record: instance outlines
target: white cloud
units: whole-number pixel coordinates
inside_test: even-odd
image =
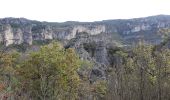
[[[1,18],[6,17],[22,17],[43,21],[60,21],[58,22],[74,20],[77,21],[92,21],[109,19],[128,18],[141,17],[159,14],[170,14],[170,0],[0,0],[0,16]]]

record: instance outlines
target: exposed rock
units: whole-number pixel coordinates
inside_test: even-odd
[[[43,26],[31,25],[26,26],[18,27],[13,28],[10,24],[6,25],[4,25],[4,29],[0,34],[5,36],[4,37],[1,41],[3,41],[5,44],[7,46],[11,44],[15,44],[28,43],[30,46],[32,43],[32,41],[37,40],[55,39],[64,39],[69,40],[73,38],[75,38],[76,34],[80,33],[81,32],[86,32],[90,34],[91,35],[95,35],[106,32],[105,31],[105,26],[103,25],[97,25],[93,26],[89,25],[80,25],[72,26],[61,28],[52,28],[51,26],[47,25]],[[9,23],[8,20],[6,23]],[[15,24],[17,23],[18,24],[16,21]]]
[[[132,19],[126,20],[109,20],[98,22],[87,23],[75,22],[55,23],[41,22],[28,20],[23,18],[8,18],[0,19],[0,41],[4,43],[7,46],[11,44],[16,44],[27,43],[31,45],[34,40],[58,39],[61,40],[70,40],[73,38],[75,38],[76,34],[83,32],[89,33],[91,35],[98,35],[102,33],[109,34],[117,33],[120,36],[117,38],[122,38],[125,44],[127,43],[127,44],[135,42],[139,40],[139,39],[143,39],[154,44],[159,43],[161,38],[163,37],[155,33],[162,28],[170,28],[170,16],[162,15],[158,15],[160,16],[154,16],[143,18]]]
[[[12,31],[12,27],[11,29],[10,25],[8,25],[4,27],[3,36],[4,34],[3,41],[3,43],[4,41],[7,47],[9,45],[14,43],[13,42],[14,35]]]
[[[33,38],[32,35],[31,28],[33,27],[29,26],[28,27],[24,27],[23,30],[23,37],[24,43],[26,43],[30,45],[32,45]]]
[[[106,79],[106,71],[110,63],[108,57],[108,49],[110,45],[116,46],[116,44],[114,44],[113,40],[111,40],[108,38],[112,36],[104,34],[103,34],[91,36],[90,34],[84,32],[82,33],[76,34],[76,38],[72,39],[67,45],[67,47],[71,47],[76,49],[76,50],[79,55],[80,59],[87,61],[90,61],[93,65],[90,76],[89,77],[92,83],[93,81],[100,79]]]
[[[134,26],[131,30],[132,33],[137,32],[149,30],[151,29],[151,26],[150,25],[146,25],[142,24],[144,25]]]

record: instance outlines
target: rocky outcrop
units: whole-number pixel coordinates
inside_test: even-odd
[[[93,65],[91,72],[89,77],[91,81],[92,82],[99,79],[106,79],[106,71],[108,67],[106,67],[110,65],[110,60],[108,56],[108,48],[110,48],[110,46],[118,46],[115,44],[115,40],[114,40],[109,37],[113,37],[111,35],[103,33],[96,35],[90,36],[92,35],[85,32],[81,32],[78,34],[76,34],[75,38],[71,39],[68,44],[67,42],[66,48],[68,47],[75,48],[75,49],[81,60],[90,61]]]
[[[7,45],[13,44],[14,39],[13,41],[14,35],[10,26],[11,25],[5,26],[4,28],[3,35],[4,36],[3,39],[4,39],[3,42],[5,42],[6,46]]]
[[[150,30],[151,28],[151,26],[150,25],[146,25],[142,24],[144,25],[138,25],[131,28],[133,29],[129,30],[133,33],[143,31]]]
[[[70,33],[67,37],[68,40],[74,38],[76,34],[84,32],[89,33],[91,35],[96,35],[101,33],[105,33],[106,32],[105,27],[104,25],[93,25],[95,26],[90,25],[88,26],[77,26],[73,27],[73,29],[71,33],[71,35]]]
[[[37,40],[45,40],[54,39],[65,40],[69,40],[73,38],[75,38],[76,34],[80,33],[81,32],[86,32],[90,34],[91,35],[95,35],[106,32],[105,31],[105,26],[103,25],[94,25],[96,26],[88,25],[80,25],[64,27],[59,27],[55,28],[50,26],[51,25],[46,25],[42,27],[40,27],[37,25],[31,25],[19,27],[13,27],[9,24],[7,25],[2,25],[3,29],[0,33],[1,37],[2,37],[0,41],[4,43],[5,43],[6,47],[7,46],[11,44],[17,44],[26,43],[30,45],[32,44],[32,41]]]

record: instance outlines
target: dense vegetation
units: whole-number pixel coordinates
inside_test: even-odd
[[[53,42],[47,45],[42,46],[40,50],[32,52],[27,53],[11,52],[6,52],[3,48],[0,54],[0,99],[3,100],[170,100],[170,50],[167,48],[159,46],[144,45],[143,43],[140,43],[132,49],[128,51],[120,48],[114,49],[109,50],[109,54],[111,58],[111,64],[112,65],[108,66],[107,75],[108,75],[106,80],[98,80],[93,83],[89,81],[89,74],[91,70],[92,63],[85,61],[80,60],[74,49],[70,48],[64,49],[60,43]]]
[[[115,58],[110,72],[110,76],[108,82],[108,90],[106,98],[108,100],[169,100],[170,98],[170,82],[169,78],[170,76],[170,50],[167,48],[162,48],[156,47],[149,45],[140,44],[134,48],[133,49],[133,50],[127,53],[128,52],[118,50],[113,54]]]
[[[100,84],[103,84],[103,82],[97,82],[96,85],[90,85],[89,81],[87,79],[87,75],[89,74],[83,74],[83,77],[80,79],[78,72],[79,71],[83,72],[84,71],[88,72],[89,68],[88,66],[92,65],[86,61],[83,62],[79,60],[79,58],[76,54],[74,50],[75,49],[67,48],[69,49],[64,49],[61,44],[54,42],[55,43],[51,43],[48,45],[42,46],[40,50],[36,52],[25,53],[23,54],[16,52],[7,52],[4,50],[0,52],[0,96],[1,100],[56,100],[72,100],[89,97],[84,93],[89,93],[93,90],[99,89],[93,93],[101,92],[100,91]],[[84,69],[83,70],[84,67],[88,67]],[[91,97],[94,98],[96,97]]]

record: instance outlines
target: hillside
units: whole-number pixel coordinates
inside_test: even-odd
[[[52,22],[42,22],[20,18],[8,18],[0,19],[0,77],[0,97],[4,100],[170,100],[170,79],[169,81],[170,73],[170,41],[169,37],[170,29],[170,15],[159,15],[157,16],[152,16],[143,18],[127,19],[108,20],[92,22],[76,22],[70,21],[62,23]]]

